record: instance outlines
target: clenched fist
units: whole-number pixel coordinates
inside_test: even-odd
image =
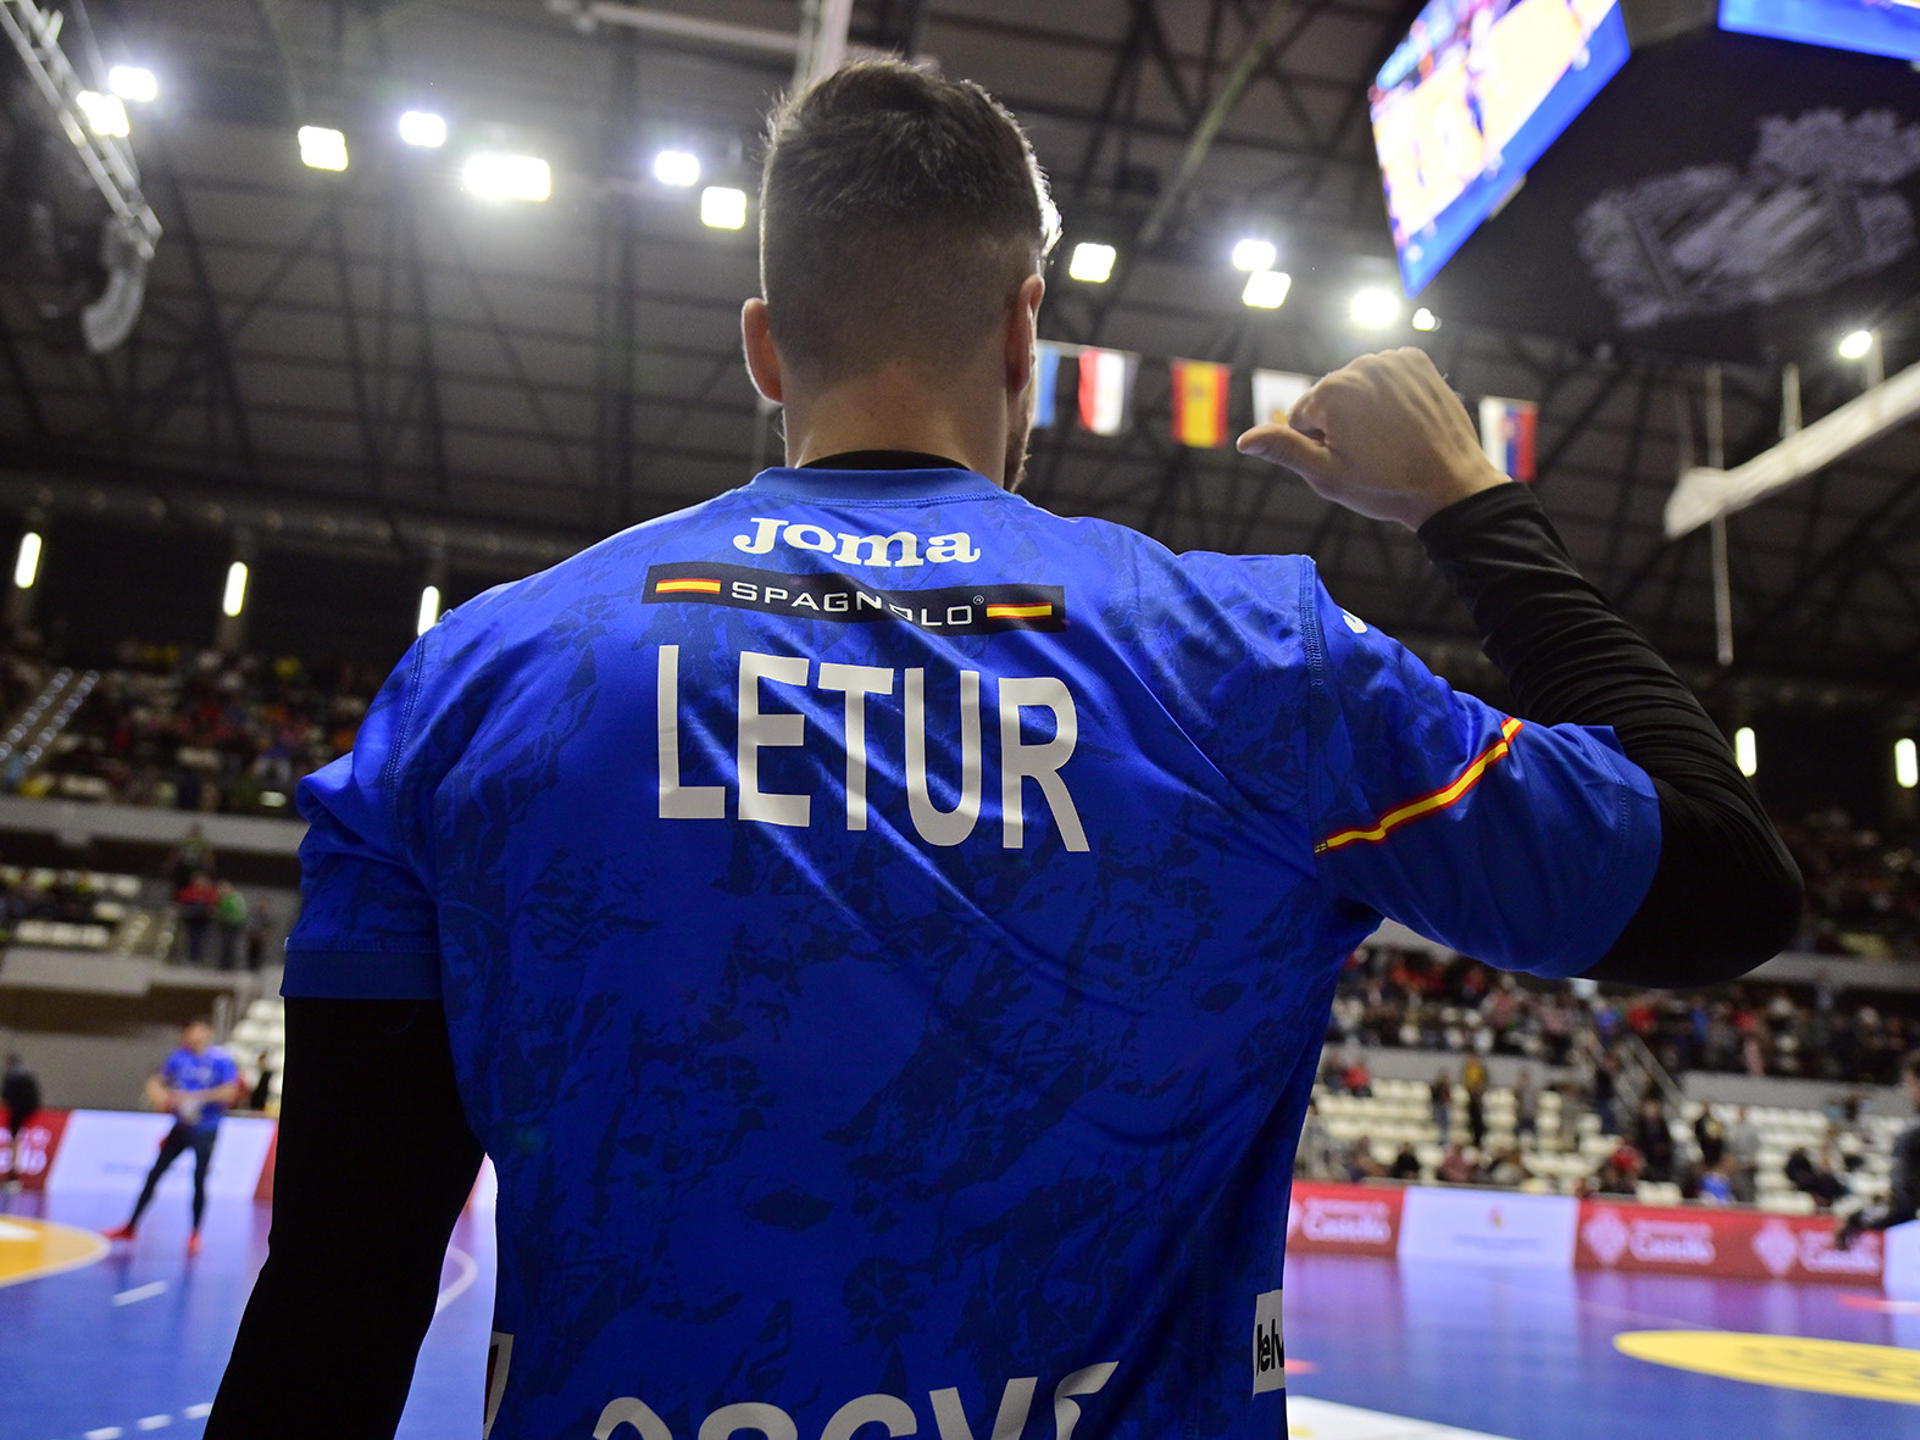
[[[1464,409],[1424,350],[1408,347],[1361,357],[1323,378],[1295,402],[1286,425],[1258,425],[1240,436],[1237,448],[1297,472],[1317,494],[1371,518],[1397,521],[1415,530],[1440,509],[1479,491],[1510,482],[1486,457]]]

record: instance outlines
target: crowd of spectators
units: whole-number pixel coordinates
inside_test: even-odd
[[[1854,823],[1844,810],[1831,810],[1779,827],[1807,882],[1808,905],[1802,931],[1795,948],[1816,953],[1861,955],[1873,958],[1920,955],[1920,849],[1911,838],[1892,837]]]
[[[1920,1017],[1889,997],[1847,1001],[1824,981],[1806,986],[1736,983],[1705,992],[1633,992],[1591,987],[1588,994],[1491,969],[1470,960],[1375,947],[1361,952],[1340,977],[1329,1040],[1334,1043],[1525,1056],[1558,1067],[1574,1059],[1577,1038],[1590,1031],[1605,1049],[1629,1033],[1643,1040],[1671,1073],[1696,1070],[1792,1077],[1859,1085],[1894,1085],[1902,1056],[1920,1045]]]
[[[78,778],[101,799],[203,812],[250,814],[286,813],[295,781],[347,750],[383,675],[347,664],[308,665],[290,658],[238,657],[175,647],[128,645],[100,673],[99,682],[74,716],[45,769],[12,781],[26,794],[42,793]]]

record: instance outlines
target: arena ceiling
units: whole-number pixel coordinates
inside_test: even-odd
[[[16,269],[0,282],[0,505],[247,528],[258,544],[389,550],[499,578],[544,564],[597,536],[736,486],[778,447],[738,362],[737,307],[756,288],[753,234],[703,228],[693,199],[650,178],[653,152],[674,145],[702,155],[707,178],[751,190],[763,113],[794,75],[794,54],[592,20],[576,0],[92,0],[92,21],[107,60],[136,59],[161,74],[162,98],[133,116],[144,190],[164,226],[142,320],[127,346],[101,359],[58,345]],[[1711,673],[1715,636],[1708,531],[1666,543],[1660,513],[1684,457],[1702,458],[1710,425],[1697,358],[1449,323],[1433,334],[1357,335],[1344,314],[1353,287],[1394,273],[1368,119],[1366,84],[1419,8],[1401,0],[857,0],[849,33],[855,46],[914,53],[986,85],[1024,119],[1055,185],[1069,236],[1114,242],[1121,265],[1104,287],[1052,275],[1044,336],[1232,364],[1241,378],[1233,420],[1247,419],[1244,374],[1255,366],[1319,373],[1384,342],[1426,344],[1459,391],[1539,400],[1539,491],[1578,560],[1667,651]],[[1912,694],[1920,684],[1920,440],[1910,428],[1729,521],[1738,676],[1790,675]],[[1029,496],[1051,508],[1134,524],[1176,548],[1311,552],[1342,602],[1447,660],[1471,648],[1470,630],[1408,535],[1332,509],[1293,480],[1231,453],[1173,444],[1164,371],[1146,370],[1131,431],[1109,439],[1064,426],[1035,436]],[[555,195],[546,205],[482,205],[458,189],[460,144],[480,139],[549,158]],[[1727,366],[1723,434],[1733,464],[1774,442],[1781,416],[1778,370],[1761,364]],[[1244,308],[1226,250],[1250,226],[1276,238],[1295,289],[1276,313]],[[660,0],[650,8],[700,20],[795,34],[802,20],[794,0]],[[1858,392],[1860,373],[1825,347],[1802,358],[1809,419]],[[353,161],[342,175],[302,167],[293,132],[306,123],[345,131]],[[1895,296],[1877,316],[1892,370],[1920,351],[1913,296]],[[447,115],[457,142],[438,152],[400,145],[393,117],[414,105]]]

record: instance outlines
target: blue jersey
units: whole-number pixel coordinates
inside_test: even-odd
[[[193,1092],[231,1085],[238,1077],[238,1066],[229,1053],[218,1047],[211,1047],[198,1054],[183,1046],[167,1057],[160,1072],[163,1083],[170,1089]],[[198,1102],[188,1101],[176,1113],[176,1122],[203,1131],[215,1130],[228,1107],[225,1102]]]
[[[1340,964],[1385,914],[1476,955],[1549,977],[1578,974],[1605,953],[1647,891],[1660,845],[1654,791],[1607,731],[1523,723],[1448,689],[1402,647],[1332,603],[1308,559],[1173,553],[1124,527],[1056,517],[966,471],[858,472],[776,469],[713,501],[622,533],[550,570],[462,605],[419,641],[370,709],[353,752],[303,783],[305,908],[288,945],[287,995],[443,998],[465,1111],[499,1171],[496,1436],[870,1440],[874,1437],[1265,1436],[1284,1433],[1279,1298],[1290,1169]]]

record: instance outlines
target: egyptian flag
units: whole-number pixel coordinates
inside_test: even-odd
[[[1531,484],[1535,477],[1535,443],[1538,406],[1532,402],[1487,396],[1480,401],[1479,414],[1483,448],[1490,461],[1512,479]]]
[[[1130,424],[1133,386],[1139,357],[1131,352],[1086,348],[1081,351],[1079,362],[1079,407],[1082,426],[1098,435],[1117,435]]]
[[[1189,447],[1214,448],[1225,443],[1227,428],[1227,401],[1230,372],[1227,366],[1215,363],[1175,360],[1171,362],[1173,436],[1178,443]]]

